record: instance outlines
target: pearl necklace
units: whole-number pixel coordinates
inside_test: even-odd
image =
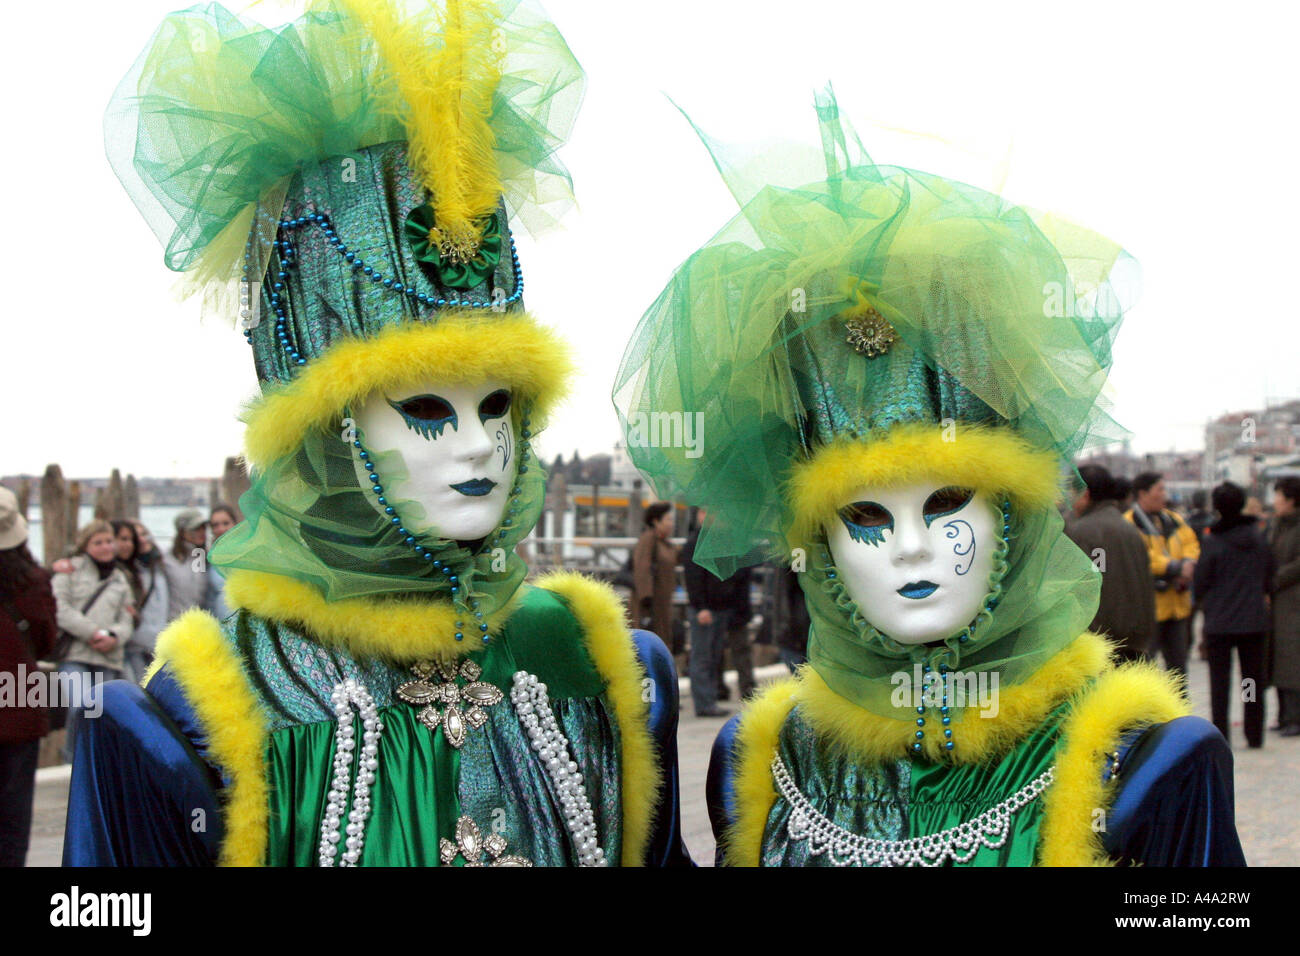
[[[792,807],[786,830],[792,841],[808,840],[809,853],[815,857],[827,851],[834,866],[941,866],[950,858],[956,863],[967,863],[981,847],[1000,848],[1007,840],[1013,815],[1040,796],[1054,780],[1054,766],[1048,769],[1008,798],[969,821],[930,835],[899,841],[866,838],[840,827],[816,809],[796,786],[779,754],[773,758],[771,769],[778,791]]]
[[[565,819],[565,824],[577,849],[581,866],[607,866],[605,854],[598,844],[594,817],[577,763],[570,758],[569,742],[561,730],[550,707],[547,687],[534,675],[521,671],[514,674],[511,701],[529,737],[532,749],[540,756],[558,794]]]
[[[333,866],[341,837],[339,832],[344,799],[347,793],[356,747],[351,708],[354,703],[362,719],[363,730],[361,758],[352,793],[352,808],[349,812],[344,853],[339,866],[356,866],[361,856],[367,822],[371,807],[369,792],[375,778],[379,737],[384,728],[370,692],[355,679],[349,678],[334,687],[331,698],[336,717],[334,776],[321,829],[318,861],[323,868]]]

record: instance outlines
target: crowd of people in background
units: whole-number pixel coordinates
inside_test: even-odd
[[[1194,495],[1186,518],[1170,505],[1162,475],[1147,471],[1124,483],[1096,464],[1079,468],[1082,485],[1066,523],[1066,532],[1093,561],[1101,575],[1101,604],[1090,629],[1111,636],[1124,659],[1162,659],[1166,668],[1185,676],[1193,641],[1193,621],[1198,613],[1202,620],[1199,656],[1208,663],[1212,722],[1231,741],[1232,656],[1236,650],[1245,739],[1251,749],[1264,746],[1265,688],[1276,688],[1279,718],[1271,729],[1287,737],[1300,736],[1300,527],[1295,504],[1300,500],[1300,478],[1284,477],[1275,482],[1271,515],[1239,485],[1223,481],[1209,495],[1210,511],[1203,491]]]
[[[698,541],[709,516],[706,507],[697,507],[681,549],[670,543],[676,517],[672,504],[657,501],[644,510],[644,529],[629,560],[628,574],[622,582],[631,588],[631,618],[636,625],[659,635],[674,654],[684,651],[692,701],[696,717],[726,717],[732,712],[719,704],[732,695],[724,676],[727,669],[736,670],[738,698],[744,701],[755,689],[752,623],[756,620],[751,600],[753,569],[745,566],[723,580],[694,560]],[[792,672],[806,660],[808,619],[796,573],[778,567],[773,573],[783,609],[782,624],[774,635],[780,659]],[[682,567],[688,606],[684,628],[673,610],[678,565]]]
[[[48,571],[33,558],[28,547],[28,526],[11,491],[0,487],[0,672],[11,675],[21,689],[46,661],[57,665],[55,686],[67,697],[46,707],[20,699],[0,708],[0,866],[21,866],[26,858],[40,741],[52,728],[65,730],[63,757],[69,763],[75,758],[76,727],[87,711],[93,713],[102,682],[122,678],[140,682],[152,662],[158,634],[174,619],[195,606],[226,618],[223,576],[206,562],[207,549],[239,520],[233,507],[217,504],[207,517],[194,508],[176,514],[173,545],[161,552],[148,529],[139,521],[94,519],[77,532],[74,554],[55,560]]]

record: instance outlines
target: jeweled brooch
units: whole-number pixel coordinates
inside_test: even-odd
[[[897,333],[889,322],[874,308],[870,308],[863,313],[845,320],[847,332],[846,340],[857,352],[870,358],[885,354],[897,339]]]
[[[483,669],[471,660],[464,660],[458,665],[454,662],[421,662],[412,667],[417,679],[403,684],[396,691],[399,698],[408,703],[422,708],[416,717],[432,732],[441,727],[447,742],[458,750],[466,739],[469,729],[477,729],[487,721],[486,707],[499,703],[504,697],[503,692],[491,683],[478,681]],[[457,679],[465,680],[464,684],[456,684]]]
[[[504,855],[508,840],[496,833],[484,837],[479,828],[469,816],[462,816],[457,821],[454,842],[445,838],[440,839],[439,857],[443,865],[451,865],[458,855],[463,858],[467,867],[532,867],[533,863],[524,857],[516,855]],[[485,863],[484,856],[488,858]]]

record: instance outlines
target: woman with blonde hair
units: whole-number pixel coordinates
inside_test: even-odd
[[[52,584],[57,605],[57,622],[61,632],[71,639],[66,654],[59,666],[60,686],[70,692],[66,727],[65,760],[72,761],[77,730],[84,710],[97,711],[98,684],[124,676],[124,646],[133,632],[132,593],[126,574],[116,562],[115,534],[111,523],[95,519],[80,530],[77,537],[77,554],[71,560],[70,573],[56,575]]]

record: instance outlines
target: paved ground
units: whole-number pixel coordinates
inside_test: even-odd
[[[1255,751],[1246,748],[1241,729],[1240,702],[1236,702],[1233,720],[1237,825],[1248,863],[1254,866],[1300,866],[1300,815],[1285,811],[1294,809],[1300,777],[1300,738],[1281,738],[1269,732],[1264,748]],[[711,865],[715,846],[705,804],[704,788],[711,745],[723,719],[695,719],[685,693],[678,741],[682,788],[683,833],[692,855],[701,865]],[[56,767],[39,771],[31,850],[29,854],[29,865],[58,865],[62,851],[68,775],[68,767]],[[1209,718],[1207,664],[1194,658],[1191,665],[1191,694],[1196,714]],[[781,665],[775,665],[758,670],[762,678],[769,681],[787,673]],[[1271,709],[1266,722],[1272,723],[1274,716]],[[734,695],[734,673],[730,678]]]

